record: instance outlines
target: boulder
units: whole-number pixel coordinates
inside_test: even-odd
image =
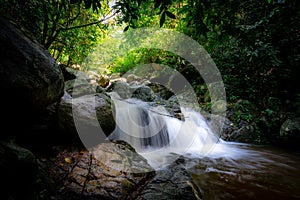
[[[147,86],[151,88],[156,95],[165,100],[166,100],[173,96],[175,94],[166,87],[160,84],[156,83],[151,83],[147,85]]]
[[[228,141],[233,141],[233,135],[237,133],[235,132],[238,132],[238,127],[226,117],[224,119],[223,116],[210,114],[211,113],[207,113],[201,112],[208,121],[208,123],[213,132],[217,135],[222,139]]]
[[[131,89],[131,88],[128,83],[121,81],[115,81],[117,82],[112,82],[110,86],[105,90],[108,92],[114,92],[118,93],[119,96],[124,99],[130,98],[132,94]]]
[[[156,171],[156,175],[143,189],[136,199],[139,200],[148,200],[167,199],[165,200],[173,199],[177,199],[198,200],[202,199],[200,188],[196,185],[185,169],[183,165],[184,159],[181,157],[172,164],[161,170]]]
[[[126,77],[127,83],[130,83],[134,81],[140,81],[141,79],[141,78],[133,74],[130,74]]]
[[[76,129],[84,127],[87,127],[86,133],[93,137],[93,132],[94,128],[101,127],[104,133],[108,135],[114,130],[115,126],[115,121],[113,115],[113,110],[112,103],[110,98],[104,94],[95,94],[82,96],[77,98],[73,98],[66,93],[62,98],[60,103],[58,107],[58,121],[60,130],[64,132],[71,133],[77,135],[79,130]],[[74,119],[76,119],[77,123],[75,127]]]
[[[75,69],[70,68],[63,64],[60,64],[59,66],[61,70],[65,81],[71,80],[76,78],[75,72],[74,74],[73,71]]]
[[[53,171],[55,177],[63,182],[59,187],[61,190],[59,199],[69,200],[80,199],[92,200],[95,199],[135,199],[139,191],[155,174],[154,169],[147,163],[146,159],[136,153],[134,149],[128,144],[122,141],[114,141],[111,143],[105,143],[99,144],[88,150],[83,150],[62,152],[54,159],[57,166],[57,171]]]
[[[0,90],[4,96],[1,99],[2,103],[0,104],[10,109],[8,113],[16,111],[20,113],[33,109],[43,109],[48,105],[59,100],[63,93],[64,85],[64,81],[62,73],[55,61],[45,49],[34,40],[29,38],[11,23],[6,20],[7,19],[0,18],[0,52],[1,56],[0,65]]]
[[[36,183],[37,172],[38,168],[35,156],[28,150],[21,147],[13,143],[3,142],[3,140],[0,144],[0,175],[2,184],[1,189],[1,199],[12,199],[16,200],[19,199],[30,200],[34,199],[35,181]]]
[[[106,75],[101,74],[98,81],[97,80],[98,85],[104,88],[108,86],[110,82],[109,77]]]
[[[137,86],[135,87],[131,87],[131,91],[132,93],[131,97],[134,98],[139,99],[146,102],[150,102],[155,100],[156,98],[155,94],[154,93],[150,87],[146,86]]]
[[[299,149],[300,139],[300,118],[293,118],[291,119],[287,119],[282,125],[280,130],[279,141],[282,145],[287,145],[290,147]]]
[[[239,142],[246,143],[253,143],[255,142],[253,138],[256,138],[254,137],[255,133],[255,125],[245,125],[247,126],[242,126],[242,127],[232,132],[232,134],[226,139],[229,141]]]
[[[140,100],[148,102],[153,101],[156,99],[156,96],[150,87],[143,85],[129,85],[128,83],[121,81],[116,81],[118,82],[113,82],[107,89],[108,92],[114,92],[118,93],[119,96],[124,99],[133,98],[140,99]]]
[[[75,75],[75,79],[69,80],[65,82],[65,85],[64,90],[68,92],[73,98],[83,96],[89,94],[94,94],[96,91],[96,87],[95,87],[90,83],[90,79],[88,75],[81,71],[75,70],[69,67],[68,72],[71,72]]]

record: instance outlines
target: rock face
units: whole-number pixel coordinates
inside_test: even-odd
[[[34,155],[29,151],[14,144],[5,142],[0,142],[0,175],[2,183],[1,190],[1,199],[19,199],[30,200],[34,199],[34,190],[37,173],[37,163]]]
[[[11,105],[19,111],[21,111],[25,108],[43,108],[52,103],[57,101],[63,94],[64,83],[63,76],[60,69],[48,52],[44,49],[35,41],[28,38],[19,30],[15,26],[4,19],[0,17],[0,52],[1,56],[0,65],[0,84],[1,92],[6,96],[0,99],[5,102],[5,106]]]
[[[154,171],[144,158],[137,154],[133,148],[124,142],[120,141],[115,141],[112,143],[107,143],[96,145],[91,151],[81,150],[71,152],[69,151],[65,154],[59,154],[54,161],[57,166],[57,171],[52,171],[57,180],[62,181],[61,192],[61,199],[67,200],[82,199],[90,200],[99,199],[134,199],[140,189],[153,177],[155,173]]]
[[[108,135],[114,130],[115,126],[115,122],[113,114],[113,106],[110,98],[104,94],[95,94],[82,96],[77,98],[73,98],[67,93],[65,93],[61,100],[60,104],[58,108],[58,123],[61,130],[65,132],[72,133],[73,136],[78,134],[77,129],[75,128],[82,127],[86,127],[86,131],[87,137],[94,138],[93,134],[96,134],[94,128],[101,127],[104,133]],[[77,123],[75,127],[74,119],[76,119]],[[98,140],[93,142],[99,142]],[[83,125],[79,126],[78,125]]]
[[[174,162],[174,163],[162,170],[156,171],[156,175],[144,188],[137,198],[139,200],[148,200],[167,199],[165,200],[172,199],[177,199],[198,200],[202,199],[200,190],[189,175],[183,166],[184,158],[180,158]]]
[[[282,125],[280,130],[280,134],[279,139],[280,139],[280,143],[284,145],[288,145],[293,148],[297,148],[300,149],[299,145],[300,141],[300,118],[295,118],[293,119],[289,119],[285,121]]]
[[[54,160],[54,164],[58,167],[52,167],[52,175],[60,185],[56,186],[61,189],[60,194],[58,199],[70,200],[119,199],[137,199],[141,200],[164,199],[189,199],[201,200],[201,195],[200,190],[195,184],[187,172],[184,167],[184,159],[180,158],[174,163],[162,170],[156,171],[148,164],[146,159],[136,153],[134,149],[128,144],[122,141],[115,141],[108,143],[99,144],[88,151],[82,150],[61,152]]]
[[[66,81],[64,90],[69,93],[73,98],[78,97],[86,95],[95,93],[96,91],[96,87],[95,87],[90,83],[90,79],[88,75],[81,71],[75,70],[70,68],[66,70],[68,70],[69,73],[74,72],[72,73],[75,77],[75,78],[71,80]]]

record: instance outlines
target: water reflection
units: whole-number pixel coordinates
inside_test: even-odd
[[[271,147],[263,147],[233,143],[227,143],[228,153],[222,157],[217,154],[208,157],[200,158],[190,155],[187,159],[186,167],[195,181],[203,191],[203,199],[275,199],[300,199],[300,173],[299,169],[300,165],[300,157],[296,155]],[[226,150],[222,152],[226,154]]]

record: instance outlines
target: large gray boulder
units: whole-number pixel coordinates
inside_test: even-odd
[[[7,19],[0,18],[0,52],[1,56],[0,63],[0,90],[2,94],[1,100],[3,105],[14,109],[21,113],[24,109],[29,110],[33,108],[38,109],[44,108],[48,105],[59,100],[63,94],[64,84],[63,76],[60,69],[48,52],[34,40],[28,37],[11,23]],[[13,110],[9,110],[10,113]]]
[[[73,136],[78,134],[82,137],[86,138],[92,143],[88,146],[92,146],[98,142],[98,136],[102,136],[103,133],[109,135],[115,128],[115,122],[113,114],[113,107],[112,102],[110,98],[104,94],[99,94],[99,93],[88,95],[82,96],[77,98],[73,98],[67,93],[64,94],[58,107],[58,124],[61,131],[68,134]]]

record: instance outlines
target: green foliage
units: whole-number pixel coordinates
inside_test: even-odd
[[[247,100],[239,100],[233,105],[234,113],[234,118],[237,123],[240,123],[242,121],[251,122],[253,118],[251,113],[253,110],[254,109],[250,107],[252,106],[251,103]]]

